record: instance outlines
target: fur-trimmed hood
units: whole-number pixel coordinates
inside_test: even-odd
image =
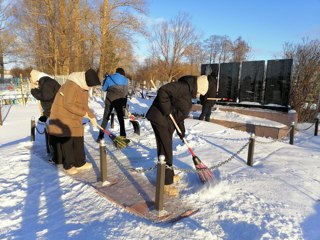
[[[68,80],[73,82],[75,83],[83,89],[85,90],[89,90],[89,87],[86,82],[85,76],[85,72],[75,72],[71,73],[68,77]]]
[[[31,80],[31,82],[35,84],[36,83],[40,80],[39,79],[46,76],[52,78],[51,76],[43,72],[38,71],[34,69],[30,72]]]

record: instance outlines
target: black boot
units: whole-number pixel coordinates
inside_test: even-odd
[[[100,130],[98,137],[96,141],[98,143],[100,143],[100,140],[104,138],[104,132]]]

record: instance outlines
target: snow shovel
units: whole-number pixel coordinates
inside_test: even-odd
[[[140,123],[136,120],[134,115],[132,114],[131,113],[129,109],[129,105],[128,103],[124,109],[125,115],[128,116],[129,116],[130,121],[133,127],[134,131],[135,134],[140,135]]]
[[[192,156],[195,167],[197,171],[199,177],[202,183],[211,182],[213,181],[213,175],[210,169],[196,156],[194,152],[189,145],[185,138],[182,138],[183,141],[187,147]],[[169,116],[174,124],[176,129],[181,136],[182,133],[180,129],[172,115],[171,113]]]
[[[126,137],[118,136],[114,135],[113,133],[109,132],[103,128],[99,125],[97,123],[97,127],[100,129],[109,136],[109,137],[113,142],[116,147],[120,149],[125,147],[129,144],[130,140],[125,138]]]
[[[134,115],[130,114],[130,118],[129,116],[131,124],[133,125],[134,131],[135,134],[140,135],[140,123],[136,120]]]

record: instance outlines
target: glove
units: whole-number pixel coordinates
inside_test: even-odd
[[[93,127],[96,128],[97,126],[97,122],[96,118],[89,118],[90,121]]]
[[[88,113],[86,112],[84,116],[83,117],[83,118],[87,118],[90,119]]]
[[[31,81],[31,89],[35,89],[38,88],[38,84]]]

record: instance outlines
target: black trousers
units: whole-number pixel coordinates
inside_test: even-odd
[[[72,167],[80,167],[84,165],[85,163],[84,139],[84,137],[60,137],[54,136],[54,140],[52,140],[56,142],[53,145],[54,149],[56,146],[56,150],[54,150],[56,160],[57,159],[62,158],[63,160],[63,166],[66,170],[71,168]]]
[[[127,99],[125,98],[122,98],[115,100],[110,103],[106,101],[105,103],[105,107],[103,116],[103,120],[101,126],[101,127],[105,129],[108,123],[111,114],[113,109],[115,109],[117,114],[118,122],[119,120],[120,130],[120,136],[122,136],[126,137],[126,134],[124,120],[124,109],[126,106]],[[104,132],[100,131],[101,134],[104,134],[102,133]]]
[[[157,147],[157,151],[158,157],[163,154],[165,157],[166,166],[165,173],[165,185],[168,185],[173,184],[174,170],[171,168],[173,164],[172,143],[172,136],[173,132],[169,130],[169,127],[167,127],[156,125],[151,123],[156,139]]]
[[[211,113],[213,105],[212,103],[205,103],[204,105],[203,103],[202,110],[202,111],[199,117],[199,121],[200,120],[206,119],[204,120],[209,122],[210,120]]]
[[[61,145],[59,141],[59,137],[57,137],[53,135],[49,135],[49,143],[52,147],[53,152],[53,156],[52,161],[56,164],[62,164],[63,162],[63,157],[61,147]]]

